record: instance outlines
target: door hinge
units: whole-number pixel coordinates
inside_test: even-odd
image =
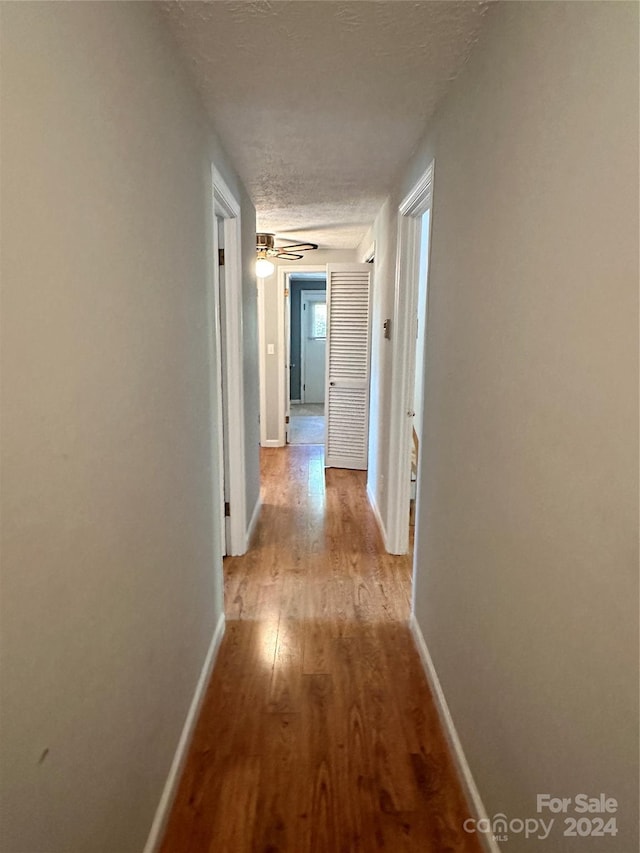
[[[224,513],[225,517],[230,517],[230,504],[229,502],[225,502],[224,507]]]
[[[289,295],[289,290],[287,289],[285,289],[284,294],[285,297],[288,297]]]
[[[303,390],[306,390],[306,384],[303,384]]]
[[[219,264],[220,266],[224,266],[225,262],[225,257],[224,250],[225,249],[221,248],[218,251],[218,258]]]
[[[285,416],[285,423],[288,424],[290,423],[290,418],[287,414],[287,416]]]

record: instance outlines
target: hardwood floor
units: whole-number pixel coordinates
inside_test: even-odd
[[[321,446],[262,450],[263,508],[252,549],[243,557],[225,559],[225,603],[227,626],[161,849],[165,853],[311,853],[345,853],[375,851],[435,853],[476,853],[481,850],[477,837],[463,832],[462,823],[469,814],[407,624],[410,608],[411,558],[387,556],[366,498],[365,473],[332,469],[324,472]]]
[[[325,433],[325,420],[324,416],[311,416],[307,415],[301,416],[295,415],[291,415],[289,425],[289,440],[291,445],[310,444],[323,444]]]

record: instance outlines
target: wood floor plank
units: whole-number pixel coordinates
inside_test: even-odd
[[[300,714],[264,714],[265,722],[261,755],[263,766],[268,775],[268,783],[259,787],[252,841],[252,850],[265,851],[296,850],[299,835],[298,792],[296,781],[299,775],[300,751],[303,737]]]
[[[261,762],[259,757],[238,758],[234,756],[229,756],[221,769],[223,779],[214,811],[214,822],[217,831],[210,839],[207,849],[208,853],[249,853],[253,850],[252,841],[260,786]]]
[[[278,626],[277,642],[267,704],[267,710],[272,713],[299,712],[301,707],[302,674],[304,639],[304,631],[303,624],[297,620],[281,619]]]
[[[478,838],[463,831],[462,825],[469,812],[408,625],[411,595],[411,558],[387,555],[366,495],[366,472],[325,469],[320,446],[300,446],[261,451],[262,511],[248,554],[224,559],[226,631],[204,700],[161,849],[162,853],[365,853],[381,850],[396,853],[480,853]]]
[[[305,736],[301,752],[301,768],[304,781],[299,790],[298,807],[303,821],[299,839],[303,850],[313,851],[333,850],[340,849],[338,842],[340,829],[338,821],[336,769],[332,760],[332,749],[331,734],[335,727],[334,683],[331,674],[303,675],[304,701],[302,715],[302,723]]]
[[[332,622],[313,619],[306,619],[304,625],[304,636],[302,674],[326,674],[330,672],[333,664],[333,642],[337,634],[337,628]]]

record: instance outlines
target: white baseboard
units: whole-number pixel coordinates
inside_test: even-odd
[[[207,653],[184,724],[173,759],[144,849],[143,853],[156,853],[160,845],[187,755],[188,749],[204,695],[218,652],[225,628],[225,616],[221,614],[211,640]]]
[[[260,494],[259,494],[249,523],[246,535],[246,550],[250,549],[251,542],[260,514],[262,503]]]
[[[385,549],[388,551],[388,539],[386,529],[381,516],[374,493],[367,483],[367,494],[370,505],[372,509],[381,533]]]
[[[267,448],[283,447],[284,446],[283,442],[278,439],[267,439],[261,442],[261,446]]]
[[[452,750],[459,774],[464,786],[465,792],[475,820],[488,820],[487,814],[464,753],[434,665],[418,622],[412,612],[409,624],[430,687],[439,712],[439,716]],[[500,853],[500,849],[493,836],[485,833],[478,833],[479,839],[488,853]]]

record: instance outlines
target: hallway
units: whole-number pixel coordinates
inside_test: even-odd
[[[289,439],[288,443],[293,445],[308,444],[325,444],[325,408],[323,403],[314,403],[308,404],[292,403],[290,408]]]
[[[226,631],[199,719],[162,848],[163,853],[270,851],[345,853],[378,850],[444,853],[481,850],[475,837],[461,830],[468,813],[407,624],[410,610],[411,560],[385,554],[366,496],[364,472],[328,469],[325,480],[321,446],[262,450],[263,509],[253,545],[245,556],[225,560]]]

